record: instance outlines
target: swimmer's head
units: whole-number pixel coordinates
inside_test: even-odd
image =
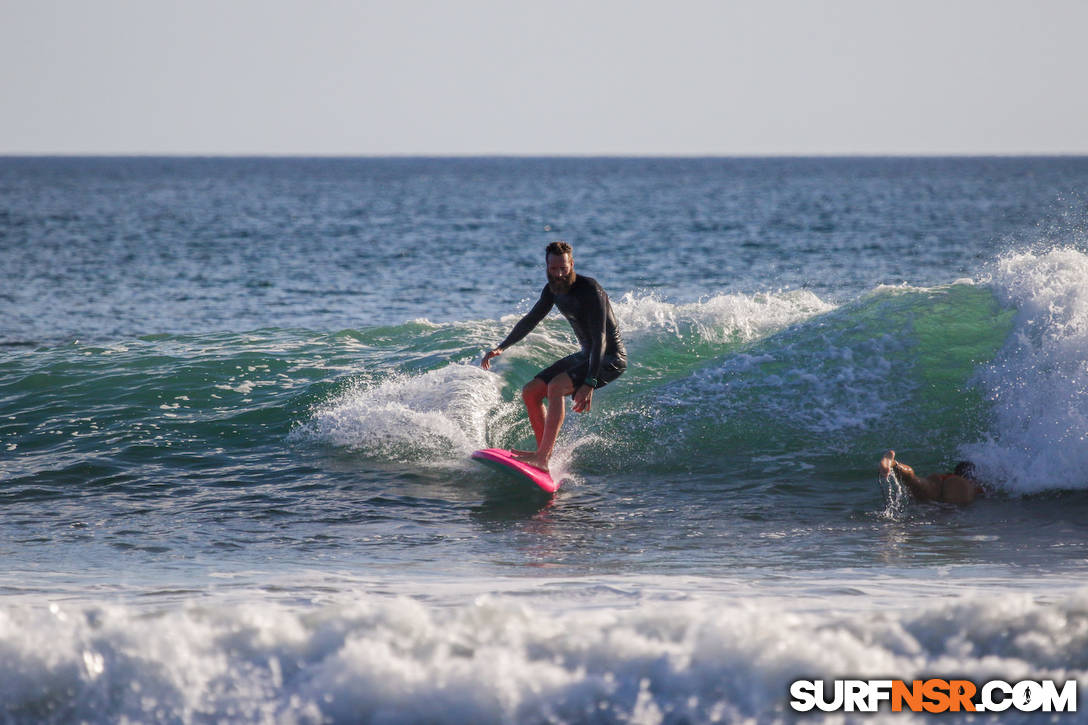
[[[568,293],[575,279],[572,246],[560,240],[547,245],[546,250],[547,275],[549,287],[554,294],[563,294]]]
[[[976,467],[971,461],[961,461],[956,466],[954,470],[954,474],[963,478],[970,479],[975,479]]]

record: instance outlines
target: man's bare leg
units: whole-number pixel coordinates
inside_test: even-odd
[[[534,378],[522,388],[522,396],[538,449],[544,431],[547,411],[544,401],[548,392],[548,384],[538,378]],[[534,455],[537,451],[512,450],[513,456],[520,458],[526,458]]]
[[[544,427],[538,442],[538,449],[533,455],[523,459],[525,463],[546,470],[556,441],[565,418],[565,397],[571,394],[574,390],[572,381],[566,373],[562,373],[547,384],[547,407]]]

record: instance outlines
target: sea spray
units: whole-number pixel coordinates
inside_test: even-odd
[[[884,499],[885,507],[881,513],[882,517],[889,520],[897,520],[902,517],[909,499],[909,493],[893,470],[885,476],[878,476],[877,483]]]
[[[450,365],[420,374],[395,374],[373,384],[352,386],[316,407],[310,420],[291,433],[294,440],[308,439],[362,453],[368,457],[399,461],[441,461],[464,457],[487,444],[489,419],[502,409],[501,379],[477,367],[465,365]]]
[[[1047,489],[1088,489],[1088,366],[1088,257],[1085,253],[1068,247],[1045,252],[1013,254],[998,259],[992,282],[995,291],[1017,309],[1014,332],[994,361],[980,369],[977,380],[990,406],[990,424],[982,440],[962,446],[961,456],[977,464],[981,478],[1015,493],[1032,493]]]

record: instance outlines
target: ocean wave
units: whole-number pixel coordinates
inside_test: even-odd
[[[1074,249],[1003,256],[990,279],[929,288],[880,286],[853,301],[833,306],[806,290],[758,294],[712,294],[697,302],[672,303],[650,295],[624,294],[614,304],[631,355],[627,374],[603,391],[592,416],[570,416],[557,450],[558,460],[579,459],[569,441],[593,440],[600,471],[628,470],[631,465],[680,470],[692,459],[723,466],[762,454],[837,452],[826,464],[839,471],[846,461],[893,446],[924,468],[950,465],[960,458],[976,460],[986,478],[1015,494],[1057,488],[1085,488],[1088,372],[1088,256]],[[0,388],[11,433],[3,443],[14,459],[2,465],[11,476],[52,471],[60,458],[153,445],[200,452],[220,446],[224,434],[252,446],[304,441],[342,448],[384,461],[449,463],[483,446],[524,446],[532,437],[516,390],[537,371],[574,348],[566,321],[550,318],[485,372],[476,367],[482,351],[499,340],[517,317],[496,321],[425,322],[334,332],[272,329],[201,336],[154,336],[107,346],[72,345],[6,352],[0,364]]]
[[[117,604],[10,604],[0,611],[0,696],[9,722],[201,722],[225,719],[240,723],[574,723],[789,722],[797,718],[788,709],[788,684],[795,679],[968,677],[974,681],[1040,679],[1088,681],[1088,593],[1075,594],[1048,606],[1022,594],[1000,594],[900,609],[840,613],[789,610],[782,604],[747,605],[713,600],[643,601],[632,605],[540,608],[507,596],[484,596],[460,606],[432,606],[410,598],[387,598],[357,593],[337,604],[300,608],[268,602],[202,603],[153,612]],[[920,722],[909,714],[883,712],[865,722]],[[841,715],[809,716],[808,721],[841,721]],[[994,722],[1017,722],[1016,713],[1005,713]]]
[[[628,373],[602,393],[595,415],[569,417],[557,450],[557,462],[581,457],[569,441],[592,440],[596,470],[627,470],[632,466],[680,470],[692,461],[737,461],[765,452],[795,451],[811,457],[830,447],[840,455],[826,464],[841,469],[843,455],[876,457],[880,447],[896,446],[922,462],[953,453],[964,440],[985,433],[983,406],[972,381],[980,364],[990,362],[1009,334],[1012,314],[988,285],[960,283],[932,288],[879,286],[857,301],[834,307],[805,290],[764,295],[716,295],[696,303],[674,304],[648,296],[626,295],[615,305],[632,355]],[[450,463],[481,447],[527,445],[531,435],[516,390],[538,370],[571,348],[564,321],[550,320],[496,361],[492,374],[476,368],[471,347],[462,347],[459,362],[432,361],[433,369],[378,372],[321,402],[291,438],[321,442],[383,460]],[[486,339],[480,322],[441,325],[443,346],[463,338]],[[418,329],[386,328],[386,343],[401,351]]]

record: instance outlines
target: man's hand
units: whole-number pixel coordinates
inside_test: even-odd
[[[582,385],[575,394],[573,398],[573,404],[572,408],[573,412],[589,412],[591,408],[592,399],[594,388],[588,385]]]
[[[894,450],[888,450],[883,456],[879,468],[880,476],[886,478],[894,469],[896,463]]]
[[[490,370],[490,362],[492,358],[501,355],[503,351],[501,348],[496,348],[486,352],[481,362],[481,367],[485,370]]]

